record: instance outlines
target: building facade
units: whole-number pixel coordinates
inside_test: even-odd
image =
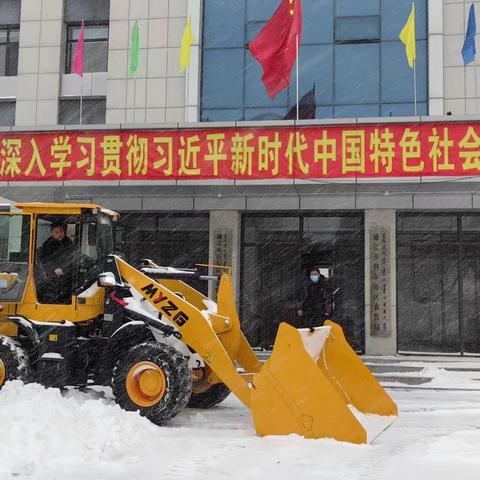
[[[411,0],[303,0],[303,38],[299,56],[299,82],[301,95],[315,86],[316,120],[282,121],[295,102],[295,81],[272,102],[261,83],[261,69],[248,52],[248,45],[273,13],[280,0],[0,0],[0,122],[3,138],[25,133],[62,132],[130,131],[185,132],[249,130],[256,135],[264,129],[337,128],[340,133],[351,126],[394,128],[399,125],[442,130],[445,125],[475,125],[479,120],[477,63],[464,68],[461,53],[470,2],[447,0],[416,0],[417,40],[416,84],[417,113],[414,117],[413,72],[409,68],[398,35],[410,12]],[[139,179],[64,178],[57,176],[33,180],[16,178],[2,166],[1,196],[13,201],[91,201],[119,211],[123,215],[116,232],[117,247],[133,262],[149,256],[163,264],[190,267],[197,263],[232,263],[242,322],[253,345],[271,347],[280,320],[301,324],[296,314],[298,294],[308,268],[314,264],[331,277],[335,292],[336,317],[357,350],[375,354],[414,352],[480,354],[480,194],[477,171],[455,176],[407,175],[323,177],[318,175],[280,178],[234,175],[227,178],[143,177]],[[195,38],[188,70],[180,73],[179,56],[182,34],[189,17]],[[85,73],[83,78],[70,72],[82,20],[85,24]],[[132,29],[137,21],[140,34],[139,68],[133,78],[128,75]],[[429,152],[422,153],[421,161],[429,162]]]

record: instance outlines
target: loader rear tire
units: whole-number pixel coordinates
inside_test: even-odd
[[[160,425],[176,416],[188,403],[192,389],[192,379],[187,360],[174,348],[165,344],[153,342],[145,342],[130,349],[122,359],[118,361],[113,373],[112,388],[116,402],[124,409],[130,411],[139,411],[141,415],[146,417],[153,423]]]
[[[0,389],[2,388],[6,381],[17,380],[28,381],[30,372],[27,355],[21,346],[12,338],[4,336],[0,336]]]
[[[190,408],[207,409],[211,408],[220,403],[228,397],[231,392],[229,388],[223,383],[213,384],[207,391],[199,393],[193,393],[189,401],[187,406]]]

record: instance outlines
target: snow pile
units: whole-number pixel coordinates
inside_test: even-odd
[[[458,388],[469,388],[478,389],[479,385],[479,381],[471,378],[470,379],[472,372],[467,372],[449,371],[443,368],[439,368],[432,366],[422,369],[422,372],[425,376],[432,377],[432,381],[427,384],[431,387]]]
[[[133,412],[125,412],[115,405],[108,389],[89,389],[84,393],[74,390],[64,393],[32,384],[24,386],[19,382],[7,383],[0,393],[0,480],[138,480],[256,480],[260,479],[289,480],[293,478],[301,480],[425,480],[475,480],[480,477],[480,389],[467,391],[455,389],[396,389],[390,391],[400,409],[400,417],[369,445],[355,445],[327,439],[307,440],[294,435],[279,437],[256,437],[250,413],[233,394],[218,406],[209,410],[185,409],[165,427],[157,427]],[[446,372],[439,368],[431,373],[442,380],[445,375],[464,377],[465,386],[472,381],[462,372]],[[376,417],[357,413],[368,429],[380,424]]]
[[[441,437],[427,446],[420,448],[412,448],[408,455],[398,458],[387,466],[385,473],[390,480],[423,480],[429,478],[437,480],[450,480],[456,478],[463,480],[478,480],[480,469],[480,430],[466,430],[455,432],[447,436]]]
[[[37,384],[24,385],[17,381],[6,384],[0,393],[0,479],[15,477],[28,477],[38,479],[68,478],[73,480],[77,468],[82,466],[82,471],[98,479],[124,471],[126,467],[136,465],[140,459],[134,454],[157,429],[151,423],[137,414],[123,411],[111,401],[92,399],[77,393],[73,396],[63,397],[58,389],[47,389]]]

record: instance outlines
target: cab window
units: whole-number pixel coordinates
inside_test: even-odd
[[[30,216],[18,214],[0,214],[0,301],[4,302],[21,300],[25,288],[28,271],[29,248],[30,236]]]
[[[79,216],[46,215],[38,218],[36,242],[35,273],[35,282],[38,302],[42,304],[71,304],[77,270],[77,249]]]
[[[79,270],[76,292],[79,293],[90,287],[96,281],[98,274],[98,268],[97,223],[96,217],[92,216],[90,217],[86,217],[82,220],[82,224],[80,236],[80,247]]]

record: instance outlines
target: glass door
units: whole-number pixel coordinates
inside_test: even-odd
[[[419,352],[480,354],[480,215],[456,214],[437,215],[427,214],[406,214],[399,216],[398,222],[397,257],[397,282],[398,346],[399,352]]]
[[[243,218],[242,239],[241,316],[243,328],[250,342],[255,346],[270,348],[273,344],[279,324],[284,321],[298,328],[305,326],[304,321],[297,313],[305,286],[308,281],[309,268],[319,268],[328,278],[329,291],[335,293],[333,300],[335,304],[335,320],[342,326],[348,340],[355,350],[364,351],[364,266],[363,215],[346,213],[312,213],[295,215],[278,213],[274,214],[245,214]]]

